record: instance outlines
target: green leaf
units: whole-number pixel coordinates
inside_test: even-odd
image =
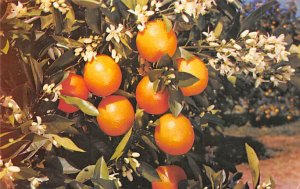
[[[134,10],[135,10],[135,7],[137,4],[136,0],[121,0],[121,2],[125,4],[129,9]]]
[[[146,179],[150,182],[158,181],[162,181],[161,180],[156,170],[150,165],[145,162],[141,161],[140,160],[140,165],[141,166],[137,167],[137,172],[139,173]]]
[[[57,134],[65,131],[71,128],[74,129],[76,129],[71,126],[75,123],[73,120],[68,119],[65,117],[55,114],[51,115],[47,115],[42,117],[43,123],[43,124],[47,125],[47,130],[46,128],[47,133],[53,134]]]
[[[152,83],[153,82],[159,78],[162,74],[164,71],[163,69],[155,69],[151,70],[150,72],[148,72],[149,79]]]
[[[148,1],[149,0],[136,0],[136,4],[142,5],[140,6],[143,7],[145,5],[147,5]]]
[[[176,75],[176,77],[178,81],[178,86],[181,87],[186,87],[190,86],[199,81],[199,78],[198,78],[191,74],[186,72],[178,72]]]
[[[43,82],[43,71],[41,66],[35,59],[30,56],[29,58],[30,62],[33,75],[34,81],[36,88],[37,92],[40,89],[41,85]]]
[[[91,179],[93,176],[96,165],[90,165],[86,167],[80,171],[77,175],[75,180],[82,183],[86,182],[86,181]]]
[[[184,60],[188,60],[194,57],[194,55],[188,51],[183,48],[184,47],[180,47],[178,48],[180,53],[180,57],[186,59]]]
[[[67,104],[69,104],[73,105],[77,107],[83,112],[86,114],[93,116],[97,116],[99,113],[97,108],[91,103],[87,101],[77,97],[73,97],[61,95],[60,94],[60,98],[64,100]]]
[[[53,22],[53,17],[50,13],[49,15],[43,16],[40,17],[41,23],[41,29],[43,30],[50,26]]]
[[[171,31],[172,29],[172,22],[164,15],[162,15],[164,23],[165,23],[167,32]]]
[[[204,165],[203,166],[205,170],[206,176],[209,178],[211,186],[212,186],[212,189],[214,189],[214,185],[213,176],[215,173],[215,172],[211,167]]]
[[[63,28],[63,16],[61,12],[57,9],[53,9],[53,19],[55,27],[55,34],[57,35],[61,33]]]
[[[83,46],[83,43],[77,41],[70,38],[66,38],[62,36],[52,36],[54,39],[55,40],[62,45],[66,46],[70,48],[75,48]]]
[[[13,143],[9,145],[1,146],[0,151],[1,156],[2,154],[2,160],[5,160],[12,159],[17,156],[29,145],[31,141],[29,140],[19,140],[21,141],[13,142]]]
[[[15,179],[26,180],[33,177],[37,177],[39,174],[38,172],[31,168],[25,167],[20,167],[20,172],[14,173],[14,177]]]
[[[187,155],[187,158],[189,166],[191,169],[195,178],[195,179],[199,181],[201,186],[200,185],[200,188],[204,188],[202,186],[203,185],[201,175],[201,171],[199,167],[193,158],[189,155]]]
[[[216,26],[214,30],[214,34],[218,39],[220,37],[223,30],[224,24],[223,26],[223,21],[224,20],[220,19]]]
[[[74,174],[79,172],[80,170],[71,165],[67,160],[67,159],[60,157],[58,157],[59,160],[62,166],[63,170],[63,174]]]
[[[160,67],[158,68],[162,67],[172,65],[172,59],[168,54],[164,54],[158,61],[157,63],[157,67]]]
[[[54,140],[60,145],[64,148],[68,150],[79,152],[85,152],[85,151],[78,147],[73,141],[66,137],[61,137],[57,135],[53,134],[49,134],[49,136],[53,137]]]
[[[94,170],[93,177],[94,179],[98,179],[99,178],[109,180],[109,171],[106,163],[102,155],[101,159],[100,157],[97,162]]]
[[[147,136],[144,135],[141,137],[142,139],[146,144],[157,152],[159,152],[159,150],[156,146]]]
[[[182,102],[183,100],[183,96],[181,92],[181,91],[173,89],[171,89],[169,90],[170,94],[169,103],[170,109],[173,115],[176,117],[180,114],[183,108]]]
[[[235,86],[236,85],[237,77],[235,76],[228,76],[227,78],[230,83],[233,83],[231,84]]]
[[[10,46],[9,40],[6,39],[6,41],[4,47],[3,48],[1,47],[1,49],[0,49],[2,53],[7,54],[9,50]],[[2,42],[1,43],[2,43]],[[2,45],[2,44],[1,44]]]
[[[114,153],[110,159],[111,160],[113,160],[117,158],[121,157],[124,152],[124,150],[131,136],[132,132],[132,127],[125,135],[122,139],[121,141],[118,145]]]
[[[241,32],[248,29],[252,27],[252,25],[256,22],[269,10],[275,5],[279,3],[275,0],[270,0],[272,1],[269,1],[265,4],[263,5],[259,8],[252,12],[249,16],[244,19],[243,19],[241,23],[242,23],[240,31]]]
[[[246,143],[245,145],[248,161],[249,166],[251,171],[252,176],[252,180],[254,188],[256,188],[259,183],[260,177],[259,164],[259,160],[253,148],[251,147]]]
[[[72,0],[74,3],[80,6],[88,8],[100,8],[101,6],[102,1],[98,0]]]
[[[69,9],[66,14],[64,22],[64,31],[66,31],[69,35],[74,29],[73,25],[77,22],[76,21],[75,14],[73,9],[72,6],[69,6]]]
[[[118,89],[114,94],[120,95],[123,96],[127,98],[135,98],[135,95],[124,90]]]
[[[99,28],[101,20],[101,18],[100,13],[98,8],[87,8],[85,11],[85,20],[89,28],[94,32],[98,34],[100,34],[101,33]]]
[[[202,124],[207,123],[213,123],[217,125],[222,125],[226,122],[224,120],[219,117],[215,115],[209,114],[211,113],[206,113],[203,117],[202,116],[200,120]]]
[[[73,50],[69,50],[63,54],[51,64],[47,71],[47,73],[54,73],[60,70],[65,68],[66,67],[76,63],[75,61],[77,58]]]
[[[114,180],[100,179],[101,178],[96,179],[92,178],[91,180],[95,186],[95,189],[117,189],[117,186]]]

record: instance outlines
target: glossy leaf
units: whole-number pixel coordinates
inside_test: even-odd
[[[108,180],[109,178],[109,173],[107,165],[103,157],[103,156],[100,158],[99,158],[95,166],[95,171],[94,169],[93,177],[94,179],[98,179],[99,178]]]
[[[149,79],[152,83],[153,82],[159,78],[162,74],[164,71],[163,69],[155,69],[151,70],[150,72],[148,72]]]
[[[77,59],[73,50],[69,50],[63,54],[51,64],[47,71],[47,73],[49,73],[51,74],[56,72],[60,70],[66,68],[64,67],[70,66],[73,62],[73,64],[77,62],[74,61]]]
[[[249,166],[251,171],[252,176],[252,180],[254,188],[256,188],[259,183],[260,177],[259,164],[259,160],[253,148],[246,143],[245,145],[248,161]]]
[[[30,56],[29,58],[30,62],[33,75],[34,81],[36,88],[37,92],[40,89],[41,85],[43,82],[43,71],[41,66],[35,59]]]
[[[83,44],[75,40],[68,38],[67,38],[60,36],[52,36],[56,41],[62,45],[66,46],[70,48],[75,48],[83,46]]]
[[[64,148],[68,150],[79,152],[85,152],[85,151],[77,146],[73,141],[66,137],[61,137],[57,135],[53,134],[49,134],[56,142]]]
[[[187,87],[192,85],[198,81],[199,81],[199,78],[198,78],[191,74],[186,72],[178,72],[176,75],[176,77],[178,81],[178,86],[181,87]]]
[[[194,57],[194,55],[188,51],[183,48],[184,47],[179,47],[180,57],[185,58],[183,59],[188,60]]]
[[[67,159],[60,157],[58,157],[59,160],[61,164],[63,169],[63,173],[66,174],[71,174],[78,173],[80,170],[71,165],[67,160]]]
[[[173,115],[176,117],[180,114],[183,108],[183,103],[182,105],[183,100],[183,96],[181,92],[177,90],[171,89],[169,90],[170,94],[169,103],[170,109]]]
[[[110,159],[111,160],[117,159],[117,158],[121,157],[124,152],[124,150],[130,138],[132,133],[132,129],[130,129],[125,135],[121,141],[118,145],[114,153]]]
[[[99,113],[97,108],[91,103],[87,101],[77,97],[73,97],[60,95],[60,99],[61,98],[68,104],[69,104],[73,105],[77,107],[83,112],[86,114],[93,116],[97,116]]]
[[[80,6],[88,8],[97,8],[101,7],[101,3],[103,3],[99,0],[72,0],[74,3]]]
[[[43,124],[47,125],[47,130],[46,128],[47,133],[53,134],[57,134],[67,130],[71,128],[72,129],[76,129],[71,126],[75,123],[73,120],[71,120],[66,118],[62,116],[55,114],[53,115],[47,115],[42,117],[43,123]]]
[[[172,29],[172,22],[166,17],[168,16],[163,15],[162,18],[163,16],[163,20],[166,26],[167,32],[171,31]]]
[[[1,49],[0,49],[2,53],[7,54],[9,50],[10,46],[9,42],[7,39],[3,48],[2,46]]]
[[[146,179],[150,182],[159,181],[161,180],[158,174],[154,168],[150,165],[145,162],[141,161],[140,160],[140,165],[141,166],[137,167],[137,172],[139,173]]]
[[[136,0],[121,0],[121,2],[125,4],[129,9],[134,10],[136,5]]]
[[[101,19],[99,9],[95,8],[87,8],[85,11],[85,20],[89,28],[94,32],[98,34],[100,34],[101,33],[99,28]]]
[[[90,165],[86,167],[79,172],[76,177],[76,181],[83,183],[87,181],[88,180],[90,180],[93,176],[96,165]]]

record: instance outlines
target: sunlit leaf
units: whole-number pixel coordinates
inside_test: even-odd
[[[129,9],[134,10],[136,5],[136,0],[121,0],[121,2],[125,4]]]
[[[180,57],[186,59],[184,60],[189,60],[194,57],[194,55],[188,51],[183,48],[184,47],[180,47],[178,48],[180,53]]]
[[[80,170],[71,165],[65,158],[59,157],[58,158],[63,168],[63,173],[66,174],[71,174],[78,173]]]
[[[90,165],[86,167],[79,172],[76,177],[76,181],[83,183],[87,181],[88,180],[90,180],[93,176],[96,165]]]
[[[172,29],[172,23],[165,15],[161,16],[163,17],[163,20],[166,26],[167,32],[171,31]]]
[[[87,101],[77,97],[73,97],[60,95],[60,98],[64,100],[67,104],[69,104],[73,105],[77,107],[83,112],[86,114],[93,116],[97,116],[99,113],[97,108],[91,103]]]
[[[260,177],[259,164],[259,160],[253,148],[251,147],[246,143],[245,145],[248,161],[249,166],[251,171],[252,176],[252,180],[254,188],[256,188],[259,183]]]
[[[53,17],[50,13],[49,15],[43,16],[40,17],[41,23],[41,29],[43,30],[48,27],[53,23]]]
[[[56,142],[64,148],[68,150],[80,152],[85,152],[85,151],[77,146],[73,141],[66,137],[61,137],[57,135],[53,134],[49,134]]]
[[[110,159],[111,160],[113,160],[120,157],[124,152],[124,150],[130,138],[132,133],[132,129],[130,129],[125,135],[121,141],[118,145],[114,153]]]
[[[102,157],[100,158],[99,158],[97,162],[94,170],[93,177],[94,179],[98,179],[99,178],[108,180],[109,178],[109,173],[107,165],[103,157]]]
[[[2,53],[7,54],[9,50],[10,46],[10,44],[8,40],[4,40],[6,41],[4,47],[0,47],[2,48],[0,49]]]

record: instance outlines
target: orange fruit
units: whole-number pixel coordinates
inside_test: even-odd
[[[122,73],[120,68],[118,64],[110,57],[106,55],[98,55],[91,61],[86,63],[84,69],[84,81],[85,81],[88,88],[92,93],[98,96],[107,96],[112,94],[117,91],[120,86],[122,79]]]
[[[156,182],[152,182],[152,189],[178,189],[178,185],[180,181],[187,179],[187,176],[183,169],[181,167],[174,165],[171,165],[167,166],[159,166],[156,170],[161,180],[162,181]]]
[[[184,96],[193,96],[202,93],[205,89],[207,87],[209,75],[208,77],[208,70],[206,66],[199,58],[195,57],[188,60],[181,58],[177,60],[178,66],[178,71],[181,72],[186,72],[191,74],[200,79],[198,81],[192,85],[187,87],[180,87],[181,90]]]
[[[97,121],[99,125],[99,128],[106,134],[110,136],[118,136],[122,135],[128,131],[132,126],[134,121],[134,117],[135,115],[133,107],[128,99],[122,96],[118,95],[112,95],[103,98],[98,107],[99,114],[97,117]]]
[[[166,90],[155,92],[153,88],[153,82],[151,82],[148,76],[144,76],[140,82],[138,84],[136,90],[136,97],[137,103],[142,110],[143,108],[145,112],[152,114],[162,114],[166,112],[169,108],[168,99],[169,101],[169,92]]]
[[[175,117],[171,114],[170,113],[163,115],[159,120],[159,124],[155,128],[154,136],[157,146],[164,152],[171,155],[182,155],[186,153],[192,148],[194,141],[194,131],[191,123],[188,118],[187,118],[181,114],[177,117]]]
[[[159,60],[164,54],[168,54],[169,56],[173,56],[176,50],[177,46],[177,38],[175,33],[172,29],[168,32],[165,24],[164,21],[160,20],[154,20],[156,21],[151,21],[147,22],[146,27],[143,31],[138,32],[136,40],[136,43],[137,49],[141,57],[145,59],[150,62],[155,62]]]
[[[62,81],[61,86],[62,84],[62,90],[60,91],[62,95],[77,97],[85,100],[88,98],[89,94],[89,92],[83,79],[82,76],[72,73],[70,73],[66,79]],[[79,110],[78,108],[72,105],[68,104],[62,99],[59,100],[58,109],[60,110],[67,113],[71,113],[75,112]]]

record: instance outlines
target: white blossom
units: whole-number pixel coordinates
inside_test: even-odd
[[[37,4],[40,4],[39,10],[40,9],[47,13],[48,11],[49,13],[52,7],[58,10],[63,14],[65,14],[69,9],[68,5],[66,4],[65,0],[36,0]]]
[[[29,128],[30,131],[39,135],[44,135],[46,130],[47,126],[42,124],[42,120],[41,117],[37,116],[36,117],[37,122],[32,122],[32,124]]]
[[[138,25],[137,27],[139,31],[143,31],[144,30],[146,26],[145,25],[147,22],[150,16],[154,14],[154,11],[148,10],[148,6],[146,5],[145,4],[142,8],[142,6],[138,4],[137,6],[136,4],[135,10],[127,10],[131,13],[137,16],[137,21],[135,22],[139,24]]]
[[[37,189],[39,185],[43,182],[47,181],[50,179],[47,177],[42,177],[40,178],[32,177],[27,180],[30,181],[30,188],[33,189]]]
[[[17,5],[13,3],[11,3],[11,8],[10,12],[6,18],[8,19],[17,18],[15,17],[20,17],[27,13],[27,8],[23,6],[23,4],[22,3],[18,1],[18,4]]]
[[[106,31],[108,34],[106,38],[106,41],[111,41],[111,39],[115,39],[115,40],[118,44],[120,41],[121,32],[124,28],[125,27],[121,24],[119,24],[117,28],[113,25],[110,25],[110,27],[106,28]]]

